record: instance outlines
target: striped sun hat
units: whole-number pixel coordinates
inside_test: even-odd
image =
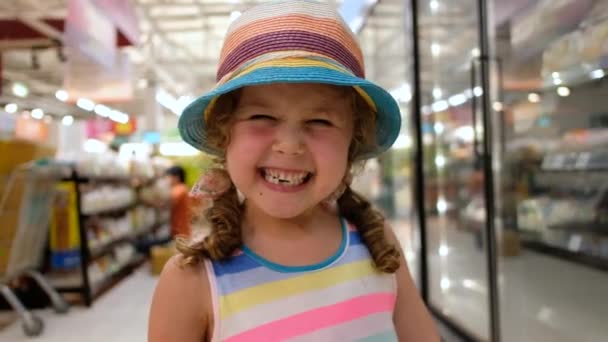
[[[377,114],[377,148],[364,158],[369,158],[384,152],[393,144],[400,130],[401,117],[397,103],[387,91],[365,79],[363,56],[355,36],[345,23],[338,12],[330,5],[310,0],[281,0],[261,4],[245,12],[229,26],[221,53],[217,73],[217,83],[212,90],[196,99],[185,108],[179,120],[178,127],[183,140],[202,151],[215,155],[223,154],[207,144],[206,131],[206,119],[219,96],[246,86],[276,83],[317,83],[344,86],[352,86]]]

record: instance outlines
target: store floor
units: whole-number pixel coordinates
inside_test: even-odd
[[[133,342],[146,341],[149,305],[158,278],[150,274],[148,265],[144,265],[132,275],[100,297],[89,309],[79,306],[72,307],[66,315],[57,315],[51,310],[36,311],[44,321],[45,327],[43,334],[37,338],[27,338],[23,333],[19,322],[15,322],[0,332],[0,341],[19,342],[23,341],[50,342]]]
[[[508,257],[499,256],[499,273],[500,313],[503,341],[531,342],[544,341],[558,342],[575,341],[606,341],[608,330],[606,319],[608,315],[608,296],[604,293],[608,287],[608,273],[552,256],[523,249],[519,255]],[[429,220],[429,247],[430,295],[433,306],[478,336],[488,337],[488,292],[486,258],[473,233],[453,228],[449,223]]]

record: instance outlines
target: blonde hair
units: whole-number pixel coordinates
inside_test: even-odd
[[[197,263],[203,258],[222,260],[230,257],[242,244],[241,226],[244,209],[238,198],[237,189],[233,186],[214,201],[213,205],[205,210],[204,216],[211,229],[209,235],[198,241],[178,240],[177,248],[184,256],[183,260],[185,264]],[[385,220],[381,213],[373,208],[370,202],[347,186],[344,192],[337,201],[339,213],[357,228],[374,261],[376,268],[387,273],[394,273],[400,265],[400,254],[395,246],[388,242],[385,235]],[[348,158],[350,169],[363,166],[365,155],[375,148],[376,136],[376,114],[351,87],[339,87],[345,96],[351,96],[354,116],[354,130]],[[207,136],[209,144],[219,151],[224,151],[229,144],[233,113],[238,103],[240,92],[236,91],[219,97],[208,119]],[[224,156],[220,156],[215,162],[223,166],[225,162]]]

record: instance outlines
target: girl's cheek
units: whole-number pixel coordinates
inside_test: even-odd
[[[315,131],[310,131],[308,134],[308,141],[309,145],[316,146],[322,146],[331,150],[338,152],[342,150],[348,150],[348,146],[350,145],[350,137],[339,133],[328,131],[319,130]]]
[[[245,123],[235,126],[232,132],[232,137],[233,141],[245,141],[249,143],[259,143],[264,141],[268,139],[272,136],[273,132],[272,127],[267,127],[267,126]]]

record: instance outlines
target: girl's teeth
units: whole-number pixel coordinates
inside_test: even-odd
[[[307,174],[308,173],[303,173],[295,174],[272,170],[265,170],[265,179],[271,183],[276,184],[280,184],[284,185],[295,186],[300,185],[303,181]]]

